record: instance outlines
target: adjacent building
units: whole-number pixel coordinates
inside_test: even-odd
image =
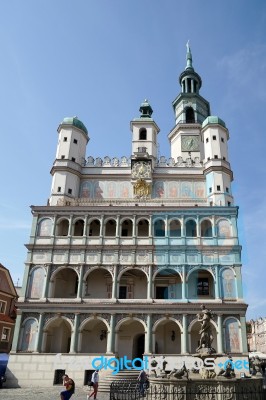
[[[256,320],[251,320],[247,322],[247,330],[248,348],[250,352],[253,352],[264,353],[264,354],[266,358],[266,318],[261,317]]]
[[[200,95],[202,80],[193,67],[191,50],[188,45],[185,70],[179,76],[180,92],[172,103],[175,123],[169,135],[170,155],[158,157],[158,136],[161,130],[153,118],[152,107],[146,99],[141,105],[139,116],[130,122],[129,155],[98,157],[85,155],[89,149],[89,135],[86,127],[77,117],[65,118],[58,127],[58,141],[55,160],[51,170],[52,179],[51,192],[48,205],[32,206],[32,228],[27,248],[27,260],[10,362],[10,370],[20,383],[38,384],[40,379],[48,385],[57,380],[57,372],[66,370],[79,382],[83,382],[94,358],[103,355],[107,358],[125,356],[129,359],[157,356],[178,357],[195,353],[198,346],[200,325],[198,315],[201,303],[213,312],[213,346],[220,355],[230,352],[234,357],[247,354],[246,324],[245,315],[247,306],[243,299],[241,271],[241,250],[237,229],[238,208],[235,204],[231,185],[233,178],[228,151],[229,132],[223,120],[211,114],[209,102]]]
[[[11,277],[8,269],[1,264],[0,265],[0,353],[9,353],[11,347],[13,336],[15,324],[16,316],[16,310],[15,303],[17,299],[17,294]]]

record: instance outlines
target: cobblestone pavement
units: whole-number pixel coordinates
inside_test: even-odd
[[[3,387],[0,391],[0,399],[3,400],[46,400],[60,400],[59,392],[64,388],[59,386],[58,387],[46,388],[18,388],[8,389]],[[87,388],[76,388],[75,392],[76,393],[72,395],[71,400],[87,400],[87,393],[89,393]],[[97,396],[97,400],[109,400],[109,393],[101,393],[99,392]]]

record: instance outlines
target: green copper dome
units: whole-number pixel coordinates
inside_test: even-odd
[[[226,125],[224,121],[218,117],[216,116],[209,116],[203,121],[202,126],[203,129],[206,125],[211,124],[218,124],[224,127],[225,129],[226,127]]]
[[[76,116],[74,117],[65,117],[61,123],[60,126],[63,125],[70,125],[74,126],[79,129],[83,131],[84,133],[88,134],[87,128],[85,126]]]

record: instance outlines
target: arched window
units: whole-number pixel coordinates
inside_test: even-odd
[[[139,134],[139,140],[147,140],[147,132],[145,128],[141,128],[143,129],[140,129]]]
[[[189,237],[195,237],[197,236],[196,223],[194,220],[188,220],[186,223],[186,236]]]
[[[109,236],[113,237],[116,236],[116,221],[112,219],[113,220],[109,220],[106,222],[105,229],[105,236]]]
[[[131,237],[132,235],[132,227],[133,225],[131,220],[124,220],[121,226],[121,236],[124,237]]]
[[[74,236],[83,236],[84,226],[84,221],[82,220],[77,220],[74,225]]]
[[[137,236],[140,237],[148,237],[149,235],[149,222],[145,219],[143,219],[139,221],[137,227]]]
[[[188,107],[186,110],[186,123],[194,123],[195,121],[194,111],[192,107]]]
[[[212,237],[212,225],[210,221],[209,220],[205,220],[201,222],[201,236],[204,237]]]
[[[93,236],[97,237],[100,236],[100,221],[96,219],[94,220],[92,220],[89,225],[89,236]]]
[[[162,220],[157,220],[156,222],[155,220],[154,227],[154,236],[157,237],[164,237],[165,235],[165,222]]]
[[[69,225],[69,221],[67,219],[63,219],[58,222],[56,229],[56,236],[67,236],[68,234]]]
[[[170,227],[170,231],[169,233],[170,237],[180,237],[181,235],[181,225],[179,220],[172,220],[170,223],[169,229]]]

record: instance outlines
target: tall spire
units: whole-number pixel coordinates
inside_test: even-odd
[[[188,40],[186,45],[187,49],[186,60],[187,60],[186,69],[189,69],[194,71],[194,69],[192,65],[192,55],[189,43],[189,40]]]

